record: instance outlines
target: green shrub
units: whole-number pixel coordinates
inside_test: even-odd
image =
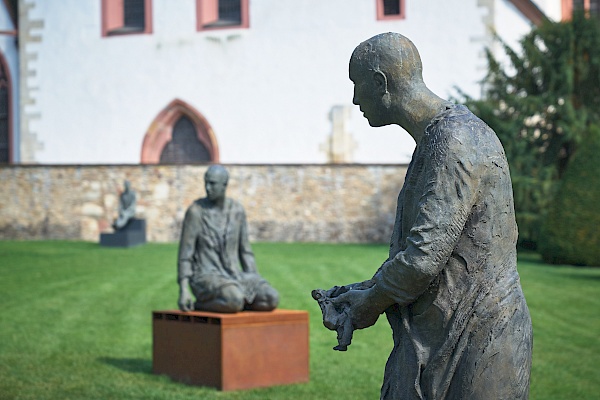
[[[588,136],[570,162],[567,168],[555,198],[547,214],[545,223],[542,229],[538,248],[544,260],[549,263],[600,266],[600,213],[598,208],[600,200],[600,164],[597,159],[600,152],[600,127],[594,125],[590,130]]]

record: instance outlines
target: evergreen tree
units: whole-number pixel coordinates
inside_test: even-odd
[[[520,41],[520,51],[515,51],[504,43],[502,45],[509,61],[508,65],[502,65],[488,49],[487,54],[489,70],[484,82],[483,100],[475,100],[464,95],[466,104],[495,130],[504,146],[511,170],[515,200],[515,206],[521,245],[535,246],[539,236],[540,226],[552,200],[557,184],[592,124],[600,123],[600,22],[594,18],[587,18],[582,14],[575,14],[571,21],[558,23],[548,22],[532,31]]]

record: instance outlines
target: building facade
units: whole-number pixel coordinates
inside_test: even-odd
[[[223,162],[228,164],[407,163],[415,146],[409,135],[397,127],[387,127],[373,131],[352,102],[353,87],[347,72],[350,54],[358,43],[380,32],[397,31],[409,37],[419,49],[423,60],[425,83],[443,98],[457,94],[456,88],[477,97],[486,68],[483,48],[493,46],[494,31],[511,44],[545,18],[561,19],[561,0],[465,0],[460,2],[403,0],[176,0],[21,0],[4,2],[0,15],[0,28],[8,33],[0,36],[0,96],[4,79],[10,93],[10,130],[5,141],[9,162],[52,164],[130,164]],[[0,99],[0,128],[4,116]],[[18,29],[18,49],[15,33]]]

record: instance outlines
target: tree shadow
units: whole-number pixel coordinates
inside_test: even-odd
[[[538,253],[525,251],[520,251],[518,257],[518,261],[542,267],[562,278],[581,280],[600,280],[600,266],[588,266],[568,264],[551,264],[544,262],[540,255]]]
[[[600,274],[598,274],[598,267],[573,267],[576,268],[589,268],[589,270],[583,270],[579,272],[575,273],[575,271],[561,274],[561,277],[569,279],[591,281],[600,280]]]
[[[103,357],[96,359],[105,364],[107,364],[120,369],[126,372],[135,373],[148,374],[152,374],[152,361],[148,359],[130,358],[123,358]]]

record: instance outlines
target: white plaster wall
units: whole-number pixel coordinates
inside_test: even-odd
[[[523,16],[509,0],[496,0],[495,19],[495,28],[500,37],[510,46],[515,50],[519,48],[518,43],[520,39],[530,31],[533,25],[530,20]]]
[[[328,116],[331,106],[351,104],[353,87],[347,76],[347,64],[352,51],[358,43],[378,33],[392,31],[403,33],[414,41],[422,54],[425,82],[443,98],[453,94],[455,85],[474,95],[479,93],[478,82],[486,71],[482,55],[483,39],[486,33],[482,18],[488,9],[478,6],[478,0],[463,0],[460,7],[445,0],[407,1],[406,20],[376,21],[375,0],[250,0],[250,29],[213,32],[195,32],[195,0],[153,0],[153,34],[101,38],[100,0],[63,0],[59,3],[35,0],[36,6],[31,12],[33,18],[43,16],[42,43],[24,45],[26,51],[39,53],[29,86],[40,86],[33,94],[38,102],[27,111],[40,113],[40,119],[32,122],[32,129],[44,147],[36,153],[36,161],[42,163],[139,163],[144,134],[155,116],[175,98],[188,102],[203,114],[212,126],[219,142],[221,161],[225,163],[325,163],[326,157],[320,148],[332,130]],[[368,163],[389,163],[408,162],[414,146],[411,137],[398,127],[372,129],[355,108],[349,130],[358,144],[353,161]]]
[[[534,2],[545,14],[550,20],[555,21],[562,21],[562,4],[561,0],[535,0]]]
[[[9,71],[11,83],[12,109],[12,153],[13,161],[19,162],[19,153],[18,148],[20,142],[18,125],[19,117],[19,105],[18,101],[19,97],[19,65],[16,36],[5,34],[0,34],[0,52],[3,56],[7,64]],[[4,3],[0,3],[0,31],[15,31],[15,27],[12,21]]]
[[[478,1],[462,1],[459,8],[455,3],[442,0],[408,1],[406,5],[407,18],[401,21],[377,22],[368,24],[369,33],[365,38],[381,32],[394,31],[401,33],[410,38],[418,48],[422,59],[424,81],[436,93],[445,99],[457,94],[456,87],[474,96],[478,96],[480,92],[479,82],[484,76],[486,63],[482,51],[485,41],[486,30],[483,19],[488,10],[477,5]],[[351,129],[358,144],[356,155],[356,161],[371,163],[386,163],[409,162],[415,146],[413,139],[401,128],[397,126],[378,128],[371,128],[355,106],[353,115]],[[347,90],[349,97],[347,102],[351,103],[352,87],[350,83]],[[354,42],[350,42],[349,47],[353,49],[357,43],[365,39],[358,39]],[[351,50],[344,60],[346,67]],[[374,0],[371,5],[375,7]]]

